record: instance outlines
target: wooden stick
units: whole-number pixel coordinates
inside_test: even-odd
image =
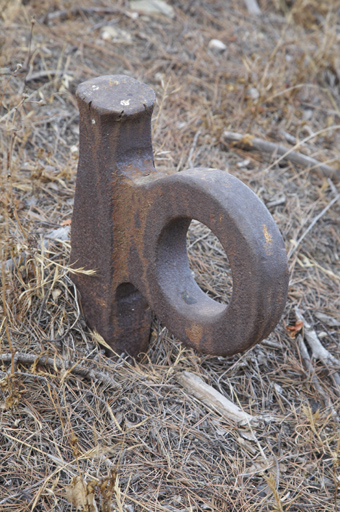
[[[50,367],[59,370],[64,370],[87,379],[91,379],[96,380],[105,385],[115,389],[120,389],[120,385],[111,378],[110,376],[103,372],[97,370],[81,367],[73,362],[44,356],[40,357],[36,354],[32,354],[16,352],[14,358],[15,365],[19,363],[26,364],[38,364]],[[0,354],[0,360],[4,363],[10,363],[13,355],[9,353]],[[78,362],[80,365],[81,361]]]
[[[258,418],[252,416],[245,412],[239,407],[229,400],[216,390],[206,383],[198,376],[189,372],[185,371],[176,377],[178,381],[189,394],[192,395],[209,407],[217,410],[221,415],[238,423],[244,425],[258,423]]]
[[[118,8],[98,7],[92,7],[88,8],[84,7],[75,7],[70,9],[65,9],[48,13],[41,17],[39,21],[41,23],[46,24],[50,21],[56,19],[64,20],[72,16],[75,16],[83,14],[111,14],[124,13],[123,9]]]
[[[330,316],[319,312],[316,312],[315,315],[318,319],[328,326],[331,327],[340,327],[340,322],[333,317]]]
[[[319,171],[325,176],[340,181],[340,171],[320,162],[313,158],[292,150],[284,146],[248,135],[244,135],[233,132],[225,131],[223,134],[223,138],[228,141],[233,141],[247,147],[249,150],[253,149],[267,153],[275,153],[283,159],[305,167],[309,167],[314,171]]]
[[[304,318],[298,308],[295,308],[296,314],[296,318],[301,321],[303,321],[303,335],[311,349],[312,353],[312,357],[321,361],[322,361],[328,370],[331,377],[335,385],[337,394],[340,395],[340,378],[339,373],[334,371],[334,367],[340,368],[340,361],[331,354],[328,350],[324,348],[319,339],[315,330],[311,326]]]

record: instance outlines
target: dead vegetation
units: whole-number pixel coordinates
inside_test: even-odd
[[[135,14],[128,1],[104,2],[85,0],[76,8],[67,0],[0,0],[0,70],[0,149],[2,157],[0,180],[1,297],[0,302],[0,427],[0,512],[67,510],[134,511],[340,511],[339,358],[340,211],[338,183],[320,172],[251,148],[251,137],[282,145],[339,171],[339,80],[340,4],[338,0],[258,0],[262,16],[250,16],[243,2],[208,0],[170,2],[175,16]],[[79,82],[101,74],[128,74],[153,86],[159,99],[154,118],[154,145],[156,166],[180,171],[189,166],[215,167],[231,172],[252,188],[268,207],[283,234],[290,257],[291,282],[285,316],[268,340],[245,353],[231,359],[203,356],[183,347],[155,318],[149,351],[136,362],[123,357],[106,358],[100,338],[86,328],[68,268],[70,245],[67,240],[47,247],[42,240],[50,231],[68,223],[71,217],[78,152],[78,116],[74,93]],[[192,268],[201,287],[217,300],[228,302],[231,280],[225,255],[214,237],[203,225],[193,222],[188,241]],[[184,371],[194,374],[259,421],[239,424],[182,387]],[[247,145],[238,146],[225,139],[224,131],[244,134]],[[218,39],[227,46],[223,51],[208,46],[211,39]]]

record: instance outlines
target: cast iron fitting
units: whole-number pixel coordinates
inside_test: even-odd
[[[100,334],[116,353],[126,353],[135,356],[147,350],[151,325],[151,310],[182,343],[205,353],[222,356],[229,356],[247,349],[269,335],[280,319],[286,302],[288,286],[288,264],[283,239],[269,212],[255,194],[238,179],[224,171],[211,169],[193,169],[181,172],[158,172],[154,166],[151,133],[151,118],[155,97],[154,90],[128,76],[101,76],[80,84],[77,91],[80,115],[80,138],[79,161],[72,226],[72,241],[71,263],[73,267],[96,271],[94,276],[77,273],[73,279],[80,293],[82,308],[89,326]],[[219,239],[229,259],[233,282],[232,296],[229,305],[221,304],[208,297],[195,282],[189,266],[186,242],[187,231],[193,218],[205,224]]]

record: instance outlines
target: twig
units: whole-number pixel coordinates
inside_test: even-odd
[[[197,398],[209,407],[215,409],[225,417],[243,425],[253,424],[258,422],[258,418],[250,415],[244,411],[213,388],[196,375],[185,371],[176,377],[178,381],[188,393]]]
[[[77,312],[76,318],[75,320],[65,331],[59,338],[51,339],[43,339],[44,342],[48,342],[57,343],[62,341],[74,327],[78,322],[81,314],[78,298],[78,294],[77,289],[73,282],[69,279],[68,280],[73,287],[74,291],[74,298],[76,306]]]
[[[340,327],[340,322],[334,318],[328,315],[318,312],[316,312],[315,315],[318,319],[328,326],[331,327]]]
[[[16,364],[20,363],[25,364],[39,364],[60,370],[65,370],[71,373],[87,379],[96,380],[104,385],[109,386],[115,389],[120,389],[121,386],[105,373],[97,370],[85,368],[78,365],[82,362],[75,363],[70,361],[57,359],[45,356],[40,357],[36,354],[29,354],[20,352],[16,352],[14,358]],[[12,355],[8,353],[0,354],[0,360],[4,363],[10,363],[11,361]]]
[[[195,135],[192,146],[190,150],[190,151],[188,159],[188,166],[190,169],[194,168],[194,164],[193,163],[192,158],[195,148],[196,147],[198,138],[201,132],[199,129]]]
[[[257,2],[257,0],[244,0],[246,7],[249,13],[250,14],[259,16],[262,15],[261,9],[260,8]]]
[[[338,393],[339,395],[340,387],[340,377],[338,373],[333,370],[335,365],[340,368],[340,361],[331,354],[328,350],[324,348],[319,339],[315,330],[311,326],[304,318],[300,311],[296,307],[296,318],[301,321],[303,321],[303,335],[311,349],[312,353],[312,357],[321,361],[322,361],[327,368],[332,379],[335,385],[339,388]]]
[[[43,78],[48,78],[51,76],[61,76],[67,73],[69,75],[74,75],[72,74],[74,73],[63,70],[57,70],[53,69],[55,70],[44,70],[30,74],[28,74],[25,80],[25,84],[31,81],[40,80]]]
[[[315,225],[330,208],[335,203],[340,199],[340,194],[336,194],[338,195],[330,201],[330,203],[316,216],[308,227],[297,241],[289,252],[288,257],[289,258],[294,254],[301,243],[302,241],[310,231]]]
[[[65,9],[48,13],[39,20],[41,24],[42,23],[47,24],[49,21],[60,18],[58,19],[64,20],[72,16],[84,14],[110,14],[125,13],[122,9],[118,8],[98,7],[92,7],[88,8],[84,7],[75,7],[70,9]]]
[[[270,201],[267,203],[266,204],[267,208],[273,208],[280,205],[285,204],[286,200],[286,196],[284,195],[275,200]]]
[[[324,400],[325,406],[331,410],[333,415],[335,416],[337,415],[332,403],[329,397],[325,392],[320,383],[315,371],[314,367],[312,363],[302,336],[303,335],[299,334],[296,339],[303,363],[310,375],[312,384],[314,388],[319,394],[322,398]]]
[[[23,494],[21,490],[20,492],[13,494],[5,498],[0,501],[0,505],[2,505],[9,501],[18,497],[22,498],[22,496]],[[41,479],[43,480],[40,480],[31,486],[25,488],[25,493],[28,494],[29,492],[30,491],[42,485],[45,479]],[[48,455],[50,454],[45,454]]]
[[[249,135],[244,135],[233,132],[225,131],[223,135],[224,139],[226,140],[240,143],[250,149],[252,148],[267,153],[275,153],[281,157],[280,160],[287,160],[304,167],[311,167],[311,170],[320,171],[323,175],[340,181],[340,171],[320,162],[313,158],[302,154],[298,152],[275,143],[266,141]]]

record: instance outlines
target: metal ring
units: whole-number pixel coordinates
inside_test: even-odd
[[[146,195],[149,206],[145,231],[149,239],[149,251],[145,258],[147,262],[148,302],[162,322],[180,339],[188,345],[206,353],[226,356],[245,350],[268,335],[280,319],[287,298],[288,278],[287,259],[283,239],[269,212],[255,194],[238,179],[223,171],[205,169],[182,172],[158,180],[150,186]],[[186,247],[186,235],[191,219],[196,219],[210,228],[220,241],[229,259],[233,280],[233,291],[229,305],[220,304],[208,297],[199,287],[193,278],[189,266]]]

